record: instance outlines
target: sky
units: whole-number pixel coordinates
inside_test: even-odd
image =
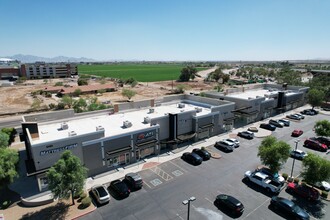
[[[279,60],[330,59],[330,0],[324,0],[55,0],[0,0],[0,56],[11,56],[17,54],[33,55],[47,57],[63,56],[74,57],[86,57],[101,61],[120,60],[197,61]]]

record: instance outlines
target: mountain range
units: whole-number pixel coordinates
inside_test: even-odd
[[[58,56],[50,58],[37,56],[31,55],[15,54],[17,55],[10,56],[6,56],[6,58],[8,58],[20,61],[23,63],[27,63],[42,62],[50,63],[63,62],[68,62],[72,63],[81,62],[95,62],[96,60],[89,58],[82,57],[78,58],[74,57]]]

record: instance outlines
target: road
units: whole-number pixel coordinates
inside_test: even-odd
[[[121,200],[117,200],[112,197],[109,204],[99,207],[92,213],[79,219],[88,220],[103,220],[107,219],[136,220],[160,220],[165,219],[182,220],[187,218],[187,207],[181,202],[193,196],[197,199],[191,203],[190,218],[192,220],[231,219],[231,217],[216,208],[213,203],[217,194],[224,193],[232,195],[240,200],[245,205],[245,210],[243,214],[239,219],[249,219],[253,220],[264,219],[283,219],[284,217],[269,209],[269,205],[271,196],[266,193],[255,186],[246,183],[242,180],[245,171],[254,169],[261,163],[257,155],[257,148],[263,139],[246,140],[238,137],[242,145],[231,153],[227,153],[219,152],[223,155],[221,159],[213,159],[204,162],[199,166],[193,166],[183,161],[179,158],[169,161],[151,169],[143,170],[140,174],[144,180],[144,187],[140,190],[132,193],[128,198]],[[307,138],[315,135],[312,129],[316,121],[328,117],[323,115],[309,116],[301,122],[292,122],[290,127],[278,128],[272,135],[288,143],[294,148],[296,139],[290,136],[293,129],[303,129],[304,133],[299,139],[298,149],[311,151],[329,159],[329,155],[311,150],[302,147],[303,140]],[[300,206],[309,212],[311,219],[330,219],[330,209],[327,202],[323,201],[316,205],[312,205],[300,198],[296,198],[282,190],[280,196],[291,199],[296,199]],[[281,172],[290,173],[293,161],[290,157]],[[293,175],[298,176],[301,170],[301,162],[296,160]],[[209,151],[220,152],[212,146],[211,146]]]

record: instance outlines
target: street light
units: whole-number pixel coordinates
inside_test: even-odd
[[[197,199],[195,197],[191,197],[187,200],[184,200],[182,203],[185,205],[189,204],[188,205],[188,209],[187,220],[189,220],[190,210],[190,202],[194,201]]]
[[[295,162],[295,158],[293,158],[293,162],[292,166],[291,175],[290,175],[293,179],[293,175],[292,177],[293,174],[293,171]],[[298,143],[301,141],[298,139],[294,141],[296,143],[295,150],[296,152],[297,149]]]

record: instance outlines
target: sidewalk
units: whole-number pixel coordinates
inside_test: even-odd
[[[227,138],[235,138],[239,131],[247,130],[250,127],[258,127],[258,132],[254,134],[257,139],[271,135],[270,131],[263,129],[259,129],[260,124],[268,121],[270,118],[235,129],[229,132],[225,133],[205,139],[187,146],[175,149],[150,158],[145,159],[137,163],[133,164],[92,177],[87,178],[85,185],[85,190],[88,191],[92,186],[100,184],[107,185],[113,180],[123,178],[127,173],[134,172],[139,172],[142,170],[151,168],[165,162],[181,157],[182,153],[186,152],[190,152],[195,148],[207,147],[213,146],[215,142]],[[0,214],[4,214],[6,220],[9,219],[19,219],[23,217],[35,217],[32,219],[45,219],[41,217],[45,214],[52,215],[56,214],[66,219],[76,219],[83,215],[87,214],[95,210],[96,208],[93,204],[86,209],[82,210],[78,209],[79,203],[72,207],[66,203],[63,204],[56,201],[47,205],[32,208],[15,205],[4,210],[0,210]],[[23,186],[21,182],[12,184],[10,188],[15,191],[27,195],[31,194],[26,189],[33,183],[29,182],[24,182]],[[276,116],[271,118],[277,119],[284,118],[286,115],[299,112],[304,109],[310,108],[310,106],[307,105]],[[328,112],[318,109],[321,114],[330,115],[330,112]],[[16,149],[22,149],[22,145],[17,144]]]

